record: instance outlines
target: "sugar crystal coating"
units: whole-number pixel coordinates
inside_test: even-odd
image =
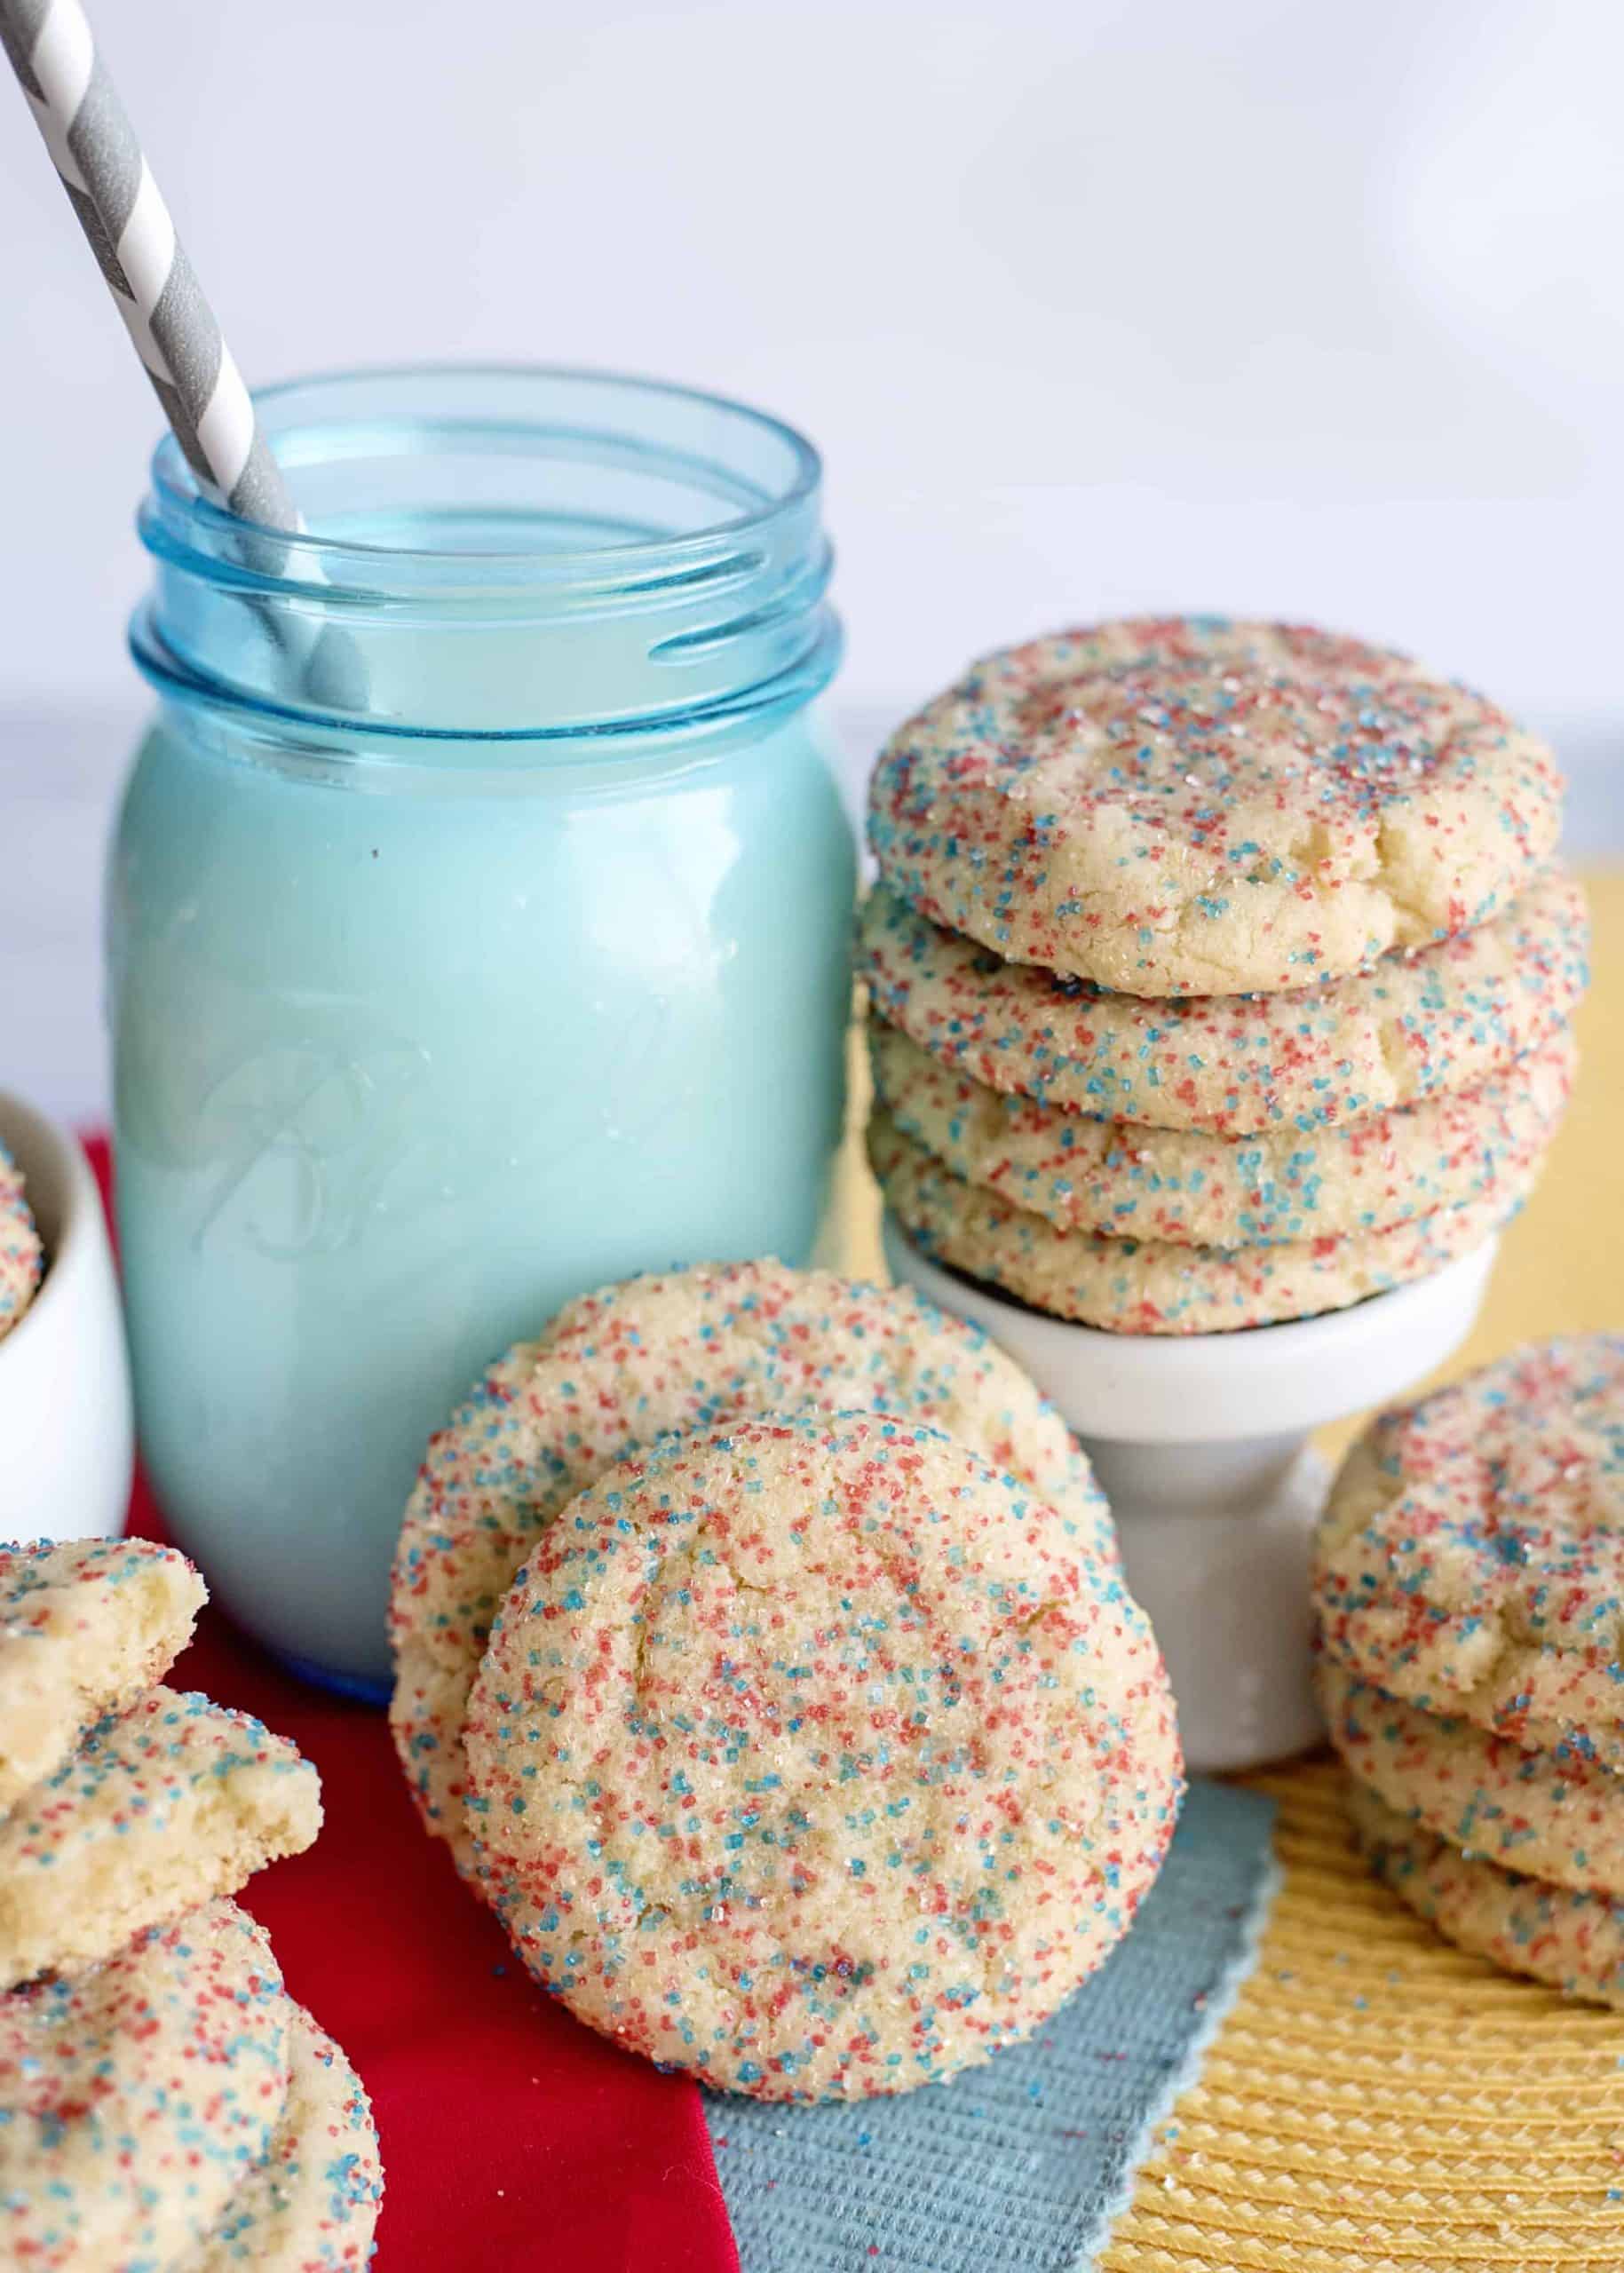
[[[103,1961],[140,1931],[241,1887],[264,1865],[309,1846],[321,1821],[319,1779],[313,1766],[251,1716],[217,1705],[205,1697],[158,1686],[123,1714],[109,1715],[95,1726],[52,1776],[24,1794],[0,1824],[0,1987],[9,1988],[48,1970],[67,1971]]]
[[[265,1932],[231,1903],[217,1903],[145,1936],[108,1963],[76,1978],[52,1978],[0,1998],[0,2262],[49,2273],[81,2269],[169,2267],[198,2245],[268,2148],[288,2092],[288,2000]]]
[[[1333,1743],[1352,1774],[1392,1809],[1466,1855],[1562,1886],[1607,1895],[1624,1894],[1624,1783],[1568,1744],[1552,1752],[1527,1750],[1459,1716],[1436,1714],[1386,1695],[1327,1657],[1320,1659],[1318,1677]]]
[[[1017,963],[928,921],[881,884],[867,899],[860,922],[857,966],[880,1016],[948,1067],[1001,1091],[1113,1120],[1236,1136],[1271,1131],[1307,1136],[1376,1113],[1475,1088],[1549,1040],[1568,1021],[1588,983],[1588,929],[1583,892],[1573,878],[1556,871],[1538,876],[1502,914],[1471,931],[1407,953],[1389,953],[1367,972],[1285,993],[1193,996],[1157,1002]]]
[[[1066,1231],[1097,1231],[1118,1237],[1231,1248],[1388,1230],[1442,1208],[1493,1197],[1502,1168],[1524,1162],[1550,1141],[1571,1087],[1576,1050],[1565,1029],[1507,1073],[1468,1091],[1309,1133],[1289,1130],[1243,1138],[1114,1122],[1002,1094],[943,1065],[899,1031],[871,1018],[869,1034],[875,1091],[897,1127],[959,1176]]]
[[[1429,1275],[1478,1247],[1515,1213],[1538,1175],[1541,1152],[1503,1163],[1491,1196],[1434,1209],[1418,1219],[1367,1233],[1224,1248],[1060,1230],[1045,1219],[956,1176],[908,1136],[883,1107],[872,1115],[867,1132],[868,1156],[892,1215],[921,1250],[939,1263],[999,1288],[1039,1311],[1106,1331],[1135,1334],[1216,1333],[1301,1319],[1339,1309]]]
[[[187,1643],[207,1592],[194,1565],[174,1550],[138,1540],[86,1540],[0,1547],[0,1815],[12,1808],[26,1790],[51,1775],[94,1723],[127,1707],[155,1682]]]
[[[293,2007],[289,2030],[289,2082],[287,2101],[269,2151],[244,2184],[198,2255],[186,2261],[186,2273],[231,2273],[231,2269],[251,2266],[257,2273],[360,2273],[369,2261],[384,2186],[376,2134],[365,2087],[341,2048],[299,2007]]]
[[[471,1699],[467,1737],[479,1840],[503,1915],[527,1962],[580,2016],[644,2055],[766,2098],[808,2099],[896,2091],[947,2076],[1038,2026],[1115,1945],[1161,1865],[1176,1811],[1182,1770],[1170,1696],[1153,1635],[1118,1574],[1067,1538],[1034,1493],[942,1435],[867,1414],[742,1422],[716,1437],[672,1440],[606,1473],[545,1531],[503,1608]]]
[[[1349,1788],[1349,1805],[1358,1842],[1377,1873],[1407,1905],[1458,1946],[1510,1972],[1529,1976],[1570,1996],[1624,2009],[1624,1904],[1595,1893],[1578,1891],[1508,1870],[1485,1858],[1462,1855],[1441,1838],[1387,1806],[1378,1794],[1355,1781]]]
[[[1509,903],[1550,859],[1559,830],[1562,780],[1549,751],[1490,702],[1390,651],[1308,627],[1192,617],[1131,620],[1064,632],[988,656],[892,735],[871,782],[868,834],[883,875],[894,891],[927,917],[1019,962],[1146,997],[1295,988],[1362,969],[1387,951],[1468,930]]]
[[[618,1459],[673,1430],[708,1430],[748,1413],[861,1406],[939,1426],[1034,1487],[1063,1529],[1106,1561],[1117,1553],[1109,1512],[1068,1430],[1018,1366],[978,1331],[902,1289],[879,1289],[824,1273],[757,1261],[635,1279],[573,1302],[540,1338],[507,1352],[430,1447],[406,1516],[394,1568],[390,1619],[398,1672],[391,1719],[397,1748],[428,1829],[450,1841],[463,1868],[476,1870],[466,1840],[462,1724],[469,1690],[495,1612],[527,1554],[568,1501]]]
[[[1314,1585],[1321,1647],[1340,1663],[1392,1694],[1435,1712],[1454,1714],[1533,1749],[1565,1748],[1612,1767],[1624,1766],[1624,1334],[1573,1334],[1517,1350],[1458,1382],[1382,1414],[1349,1454],[1335,1483],[1318,1531]]]

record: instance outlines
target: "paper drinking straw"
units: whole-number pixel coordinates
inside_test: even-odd
[[[173,226],[170,213],[99,55],[80,0],[0,0],[0,35],[59,175],[168,420],[194,471],[217,500],[247,519],[292,531],[300,526],[291,495],[258,427],[250,397]]]
[[[75,213],[179,446],[206,494],[250,523],[295,533],[303,524],[282,475],[261,432],[249,392],[175,231],[169,211],[103,62],[80,0],[0,0],[0,37]],[[352,641],[329,626],[311,645],[309,633],[266,613],[270,630],[284,651],[303,648],[299,667],[306,689],[335,709],[365,708],[365,676]],[[274,574],[286,557],[281,548],[244,539],[249,564]]]

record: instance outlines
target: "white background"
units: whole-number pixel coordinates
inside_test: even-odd
[[[1619,539],[1624,455],[1624,16],[1612,0],[1033,0],[606,6],[604,0],[98,0],[102,45],[237,354],[251,378],[402,357],[547,358],[655,371],[749,396],[801,424],[824,448],[851,649],[840,696],[856,766],[881,727],[983,647],[1058,621],[1145,605],[1256,609],[1323,619],[1420,649],[1554,730],[1574,772],[1585,839],[1623,843]],[[82,1113],[103,1094],[93,986],[96,859],[112,784],[139,705],[123,652],[123,621],[142,575],[130,524],[154,410],[20,99],[0,85],[0,420],[7,535],[0,565],[0,1081]]]

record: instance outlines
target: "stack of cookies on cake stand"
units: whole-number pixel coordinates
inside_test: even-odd
[[[1375,1866],[1402,1897],[1463,1948],[1575,1995],[1624,2008],[1624,1336],[1596,1333],[1521,1350],[1459,1382],[1381,1417],[1344,1462],[1319,1525],[1314,1577],[1322,1683],[1333,1740],[1349,1770],[1355,1833]]]
[[[277,2273],[366,2266],[383,2185],[366,2094],[342,2052],[288,1995],[265,1930],[230,1898],[260,1866],[310,1846],[322,1820],[316,1770],[256,1721],[161,1681],[189,1637],[206,1590],[184,1556],[138,1540],[0,1548],[0,2259],[10,2264],[215,2273],[237,2265]]]
[[[1563,786],[1549,750],[1491,702],[1389,651],[1305,627],[1184,618],[1110,622],[991,655],[896,732],[872,781],[869,832],[881,877],[862,914],[858,966],[868,989],[875,1101],[867,1143],[889,1213],[887,1250],[898,1272],[986,1325],[1022,1357],[1084,1437],[1121,1522],[1129,1573],[1162,1635],[1196,1764],[1233,1765],[1287,1747],[1309,1696],[1303,1604],[1307,1522],[1326,1480],[1303,1444],[1310,1427],[1406,1386],[1463,1338],[1482,1291],[1497,1232],[1531,1190],[1565,1105],[1575,1062],[1570,1018],[1586,981],[1583,898],[1556,863]],[[1229,1587],[1231,1662],[1264,1663],[1279,1604],[1295,1603],[1287,1700],[1204,1744],[1226,1709],[1208,1641]],[[1176,1562],[1191,1578],[1182,1600],[1158,1590],[1157,1571]],[[1246,1536],[1184,1525],[1213,1511],[1243,1519]],[[1177,1519],[1150,1556],[1135,1551],[1161,1517]],[[1276,1517],[1286,1559],[1257,1544]]]

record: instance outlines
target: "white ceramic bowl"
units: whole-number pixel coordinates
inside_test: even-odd
[[[1302,1750],[1323,1731],[1310,1682],[1309,1540],[1328,1481],[1325,1462],[1307,1442],[1314,1428],[1398,1397],[1457,1350],[1475,1323],[1497,1248],[1494,1239],[1430,1278],[1317,1319],[1220,1334],[1138,1337],[1102,1332],[1040,1313],[930,1261],[887,1214],[883,1236],[892,1275],[981,1327],[1023,1365],[1081,1438],[1116,1517],[1129,1583],[1153,1622],[1173,1683],[1188,1764],[1207,1771],[1256,1765]]]
[[[17,1098],[0,1091],[0,1141],[19,1164],[45,1251],[46,1273],[27,1312],[0,1343],[0,1540],[115,1536],[123,1528],[131,1479],[133,1437],[130,1383],[118,1288],[100,1197],[86,1157],[75,1139]]]

